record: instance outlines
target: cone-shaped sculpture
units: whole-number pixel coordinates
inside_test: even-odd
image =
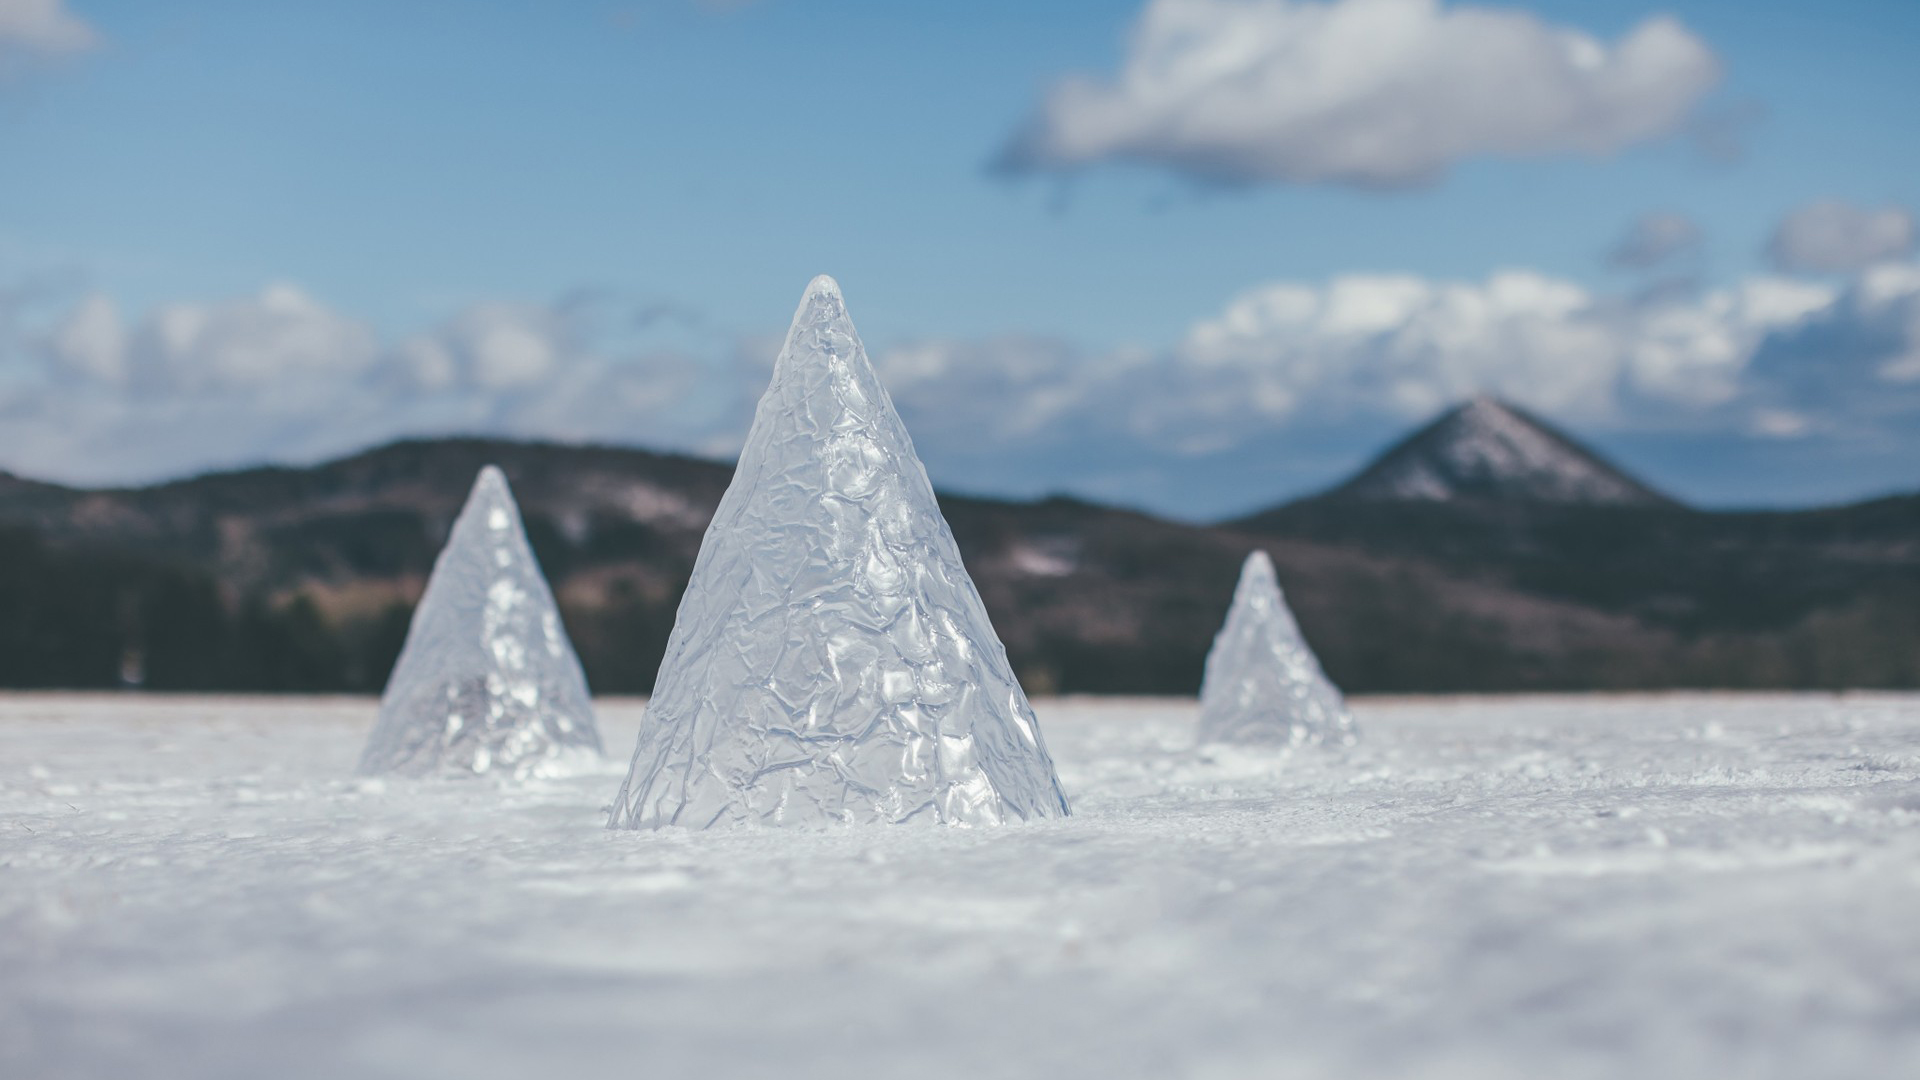
[[[838,822],[898,822],[920,819],[967,825],[1066,815],[1068,808],[1035,719],[968,574],[906,431],[855,333],[836,282],[822,275],[806,291],[753,422],[734,476],[702,544],[639,735],[634,760],[611,813],[610,827],[709,826],[742,822],[807,826]]]
[[[1255,551],[1246,559],[1227,619],[1206,659],[1198,737],[1201,743],[1351,744],[1357,733],[1339,690],[1327,679],[1283,598],[1271,560],[1264,551]]]
[[[383,696],[379,717],[360,761],[362,774],[497,773],[526,776],[569,757],[598,757],[601,746],[582,669],[559,618],[554,599],[529,546],[516,505],[501,471],[490,465],[481,471],[436,563]]]

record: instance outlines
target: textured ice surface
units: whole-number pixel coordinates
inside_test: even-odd
[[[1356,700],[1362,744],[1297,756],[1280,770],[1262,750],[1191,751],[1193,701],[1035,700],[1075,816],[1017,829],[670,830],[606,833],[603,808],[621,769],[506,786],[348,778],[368,705],[350,700],[0,695],[0,1077],[167,1080],[477,1080],[645,1075],[803,1080],[910,1074],[916,1080],[1126,1080],[1284,1078],[1488,1080],[1879,1080],[1913,1075],[1920,1044],[1920,695],[1705,695]],[[608,741],[633,738],[639,704],[603,700],[599,718]]]
[[[1323,672],[1283,598],[1271,560],[1264,551],[1255,551],[1247,558],[1225,623],[1206,659],[1198,737],[1201,743],[1269,743],[1274,744],[1351,743],[1357,734],[1341,694]]]
[[[495,773],[520,776],[600,754],[601,746],[583,673],[527,538],[503,473],[490,465],[481,471],[438,559],[381,702],[379,716],[360,763],[362,774]]]
[[[1069,810],[1035,720],[968,574],[903,425],[873,371],[834,281],[822,276],[808,286],[755,417],[737,468],[703,543],[674,627],[632,762],[608,823],[617,828],[756,822],[794,825],[922,820],[969,824],[1064,816]]]

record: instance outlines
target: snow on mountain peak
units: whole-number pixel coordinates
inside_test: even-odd
[[[1330,493],[1339,497],[1384,501],[1451,501],[1458,498],[1571,505],[1658,505],[1671,501],[1544,423],[1492,397],[1481,395],[1466,401],[1384,453],[1359,474]]]

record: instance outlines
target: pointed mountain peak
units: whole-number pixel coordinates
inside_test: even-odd
[[[1660,506],[1672,501],[1536,417],[1495,398],[1479,394],[1446,413],[1390,449],[1354,477],[1328,493],[1329,497],[1378,501],[1450,501],[1461,499],[1499,502],[1574,505]]]
[[[757,823],[791,825],[928,820],[967,825],[1066,815],[1068,808],[1032,712],[967,572],[907,433],[871,366],[832,278],[810,283],[741,453],[736,472],[702,544],[609,826],[619,828]]]
[[[598,758],[600,742],[583,673],[525,534],[520,515],[503,472],[491,465],[480,470],[416,609],[360,765],[361,773],[530,775],[559,765],[560,758]]]
[[[1493,396],[1482,393],[1472,396],[1453,410],[1456,415],[1475,419],[1481,422],[1494,423],[1505,422],[1519,418],[1514,409]]]
[[[1198,736],[1199,743],[1350,744],[1356,740],[1355,726],[1338,689],[1329,681],[1304,639],[1280,589],[1273,564],[1265,551],[1255,550],[1245,562],[1227,618],[1206,660]]]

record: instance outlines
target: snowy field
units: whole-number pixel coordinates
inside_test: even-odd
[[[1066,822],[980,831],[917,827],[792,831],[609,833],[600,826],[634,739],[637,703],[603,704],[601,721],[617,758],[603,773],[505,788],[483,781],[357,781],[349,776],[374,714],[373,702],[19,695],[0,699],[0,1077],[1287,1077],[1887,1077],[1920,1075],[1920,697],[1583,697],[1359,702],[1364,744],[1353,751],[1199,757],[1190,749],[1191,701],[1039,701],[1036,706],[1077,816]]]

